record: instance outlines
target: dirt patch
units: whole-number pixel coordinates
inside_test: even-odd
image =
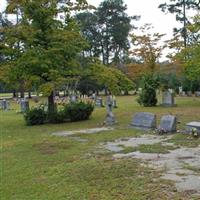
[[[65,143],[67,142],[48,142],[46,141],[38,144],[34,144],[33,147],[38,150],[41,154],[48,155],[54,154],[58,152],[59,150],[68,149],[72,147],[72,145],[70,144]]]

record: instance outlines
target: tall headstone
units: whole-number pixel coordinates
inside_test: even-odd
[[[173,93],[169,92],[170,91],[165,91],[164,93],[163,91],[162,102],[162,106],[169,106],[170,107],[175,106],[174,96]]]
[[[179,88],[179,95],[181,95],[183,91],[183,87],[181,85]]]
[[[176,130],[177,120],[175,116],[169,115],[165,115],[163,116],[162,116],[159,127],[159,130],[165,133],[172,132],[176,132]]]
[[[112,125],[116,124],[116,120],[114,115],[112,111],[113,107],[113,99],[111,95],[109,95],[106,100],[106,108],[107,112],[106,117],[106,122],[105,120],[106,125]]]
[[[156,115],[152,113],[144,112],[139,112],[135,114],[131,122],[130,126],[133,128],[142,129],[146,130],[147,129],[152,129],[156,128]]]
[[[29,110],[29,101],[25,99],[22,99],[20,102],[21,112],[23,113]]]

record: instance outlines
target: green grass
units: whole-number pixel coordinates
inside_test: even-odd
[[[152,169],[140,165],[140,161],[136,159],[124,159],[114,160],[111,153],[100,148],[99,144],[121,138],[126,138],[140,136],[143,132],[127,128],[134,113],[142,111],[152,112],[158,115],[158,119],[164,114],[171,113],[178,116],[179,123],[179,129],[183,129],[187,121],[200,121],[200,98],[177,98],[178,107],[168,108],[157,107],[153,108],[144,108],[139,106],[136,102],[135,97],[130,96],[126,97],[118,97],[118,108],[113,110],[119,123],[115,126],[116,130],[90,135],[77,135],[84,139],[88,139],[88,142],[80,142],[68,137],[55,137],[50,134],[54,132],[66,130],[72,130],[96,127],[100,126],[105,118],[105,108],[96,109],[90,120],[81,122],[52,125],[50,124],[30,127],[26,127],[22,115],[15,112],[20,109],[18,105],[12,101],[11,106],[12,110],[7,112],[0,111],[1,155],[0,199],[3,200],[104,200],[126,200],[167,199],[191,199],[191,197],[181,193],[175,192],[173,183],[168,181],[159,180],[160,173]],[[171,139],[176,145],[189,146],[196,146],[200,144],[200,139],[196,140],[186,135],[178,134]],[[160,150],[161,147],[156,145],[147,148]],[[31,105],[35,105],[32,101]],[[143,149],[147,149],[146,145]]]

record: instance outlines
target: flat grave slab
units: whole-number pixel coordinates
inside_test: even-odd
[[[200,133],[200,122],[198,122],[194,121],[194,122],[187,123],[186,126],[186,130],[189,134],[191,132],[193,128],[196,128],[198,133]]]

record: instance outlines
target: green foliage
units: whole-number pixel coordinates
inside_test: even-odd
[[[166,74],[162,73],[164,74],[159,74],[157,78],[159,79],[160,87],[162,90],[166,90],[170,88],[176,90],[178,90],[178,88],[181,84],[181,82],[180,77],[177,77],[177,75],[172,73]]]
[[[100,57],[101,55],[103,64],[107,65],[110,64],[110,60],[116,64],[119,64],[122,59],[127,53],[130,46],[128,38],[130,32],[132,28],[131,21],[133,19],[137,20],[139,18],[136,16],[132,17],[128,16],[126,12],[127,8],[123,0],[104,0],[99,5],[94,13],[88,11],[83,13],[78,14],[76,17],[79,23],[84,37],[88,40],[90,45],[86,52],[91,56]]]
[[[37,107],[39,108],[33,108],[28,111],[24,114],[24,118],[26,123],[28,126],[37,125],[43,124],[45,123],[47,118],[47,114],[42,107]]]
[[[76,103],[71,103],[66,105],[64,109],[64,113],[69,117],[70,121],[74,122],[77,121],[88,120],[94,109],[94,106],[90,103],[78,102]]]
[[[78,27],[71,16],[71,11],[80,9],[87,5],[86,0],[67,1],[68,3],[64,1],[60,5],[60,1],[42,0],[38,1],[8,1],[7,13],[12,14],[21,13],[21,21],[17,25],[3,30],[5,32],[5,36],[2,42],[2,49],[3,54],[6,59],[6,67],[9,81],[15,83],[20,83],[19,85],[24,91],[26,83],[32,81],[27,85],[35,85],[41,89],[46,95],[50,95],[53,90],[62,86],[69,77],[78,76],[78,69],[79,65],[76,61],[77,56],[87,45],[81,35]],[[58,13],[65,13],[65,17],[63,21],[58,20]]]
[[[60,110],[58,111],[53,112],[49,113],[48,112],[47,118],[49,123],[56,123],[54,124],[66,122],[68,119],[68,114],[67,116],[65,112],[64,111],[64,110]]]
[[[145,107],[156,106],[157,103],[156,90],[158,87],[158,81],[154,78],[152,74],[147,74],[149,75],[144,75],[142,78],[141,84],[142,88],[142,92],[139,95],[139,96],[138,100],[137,100],[139,104],[145,106]]]
[[[129,79],[128,79],[126,75],[119,70],[115,68],[109,67],[107,67],[104,65],[96,63],[93,63],[92,65],[91,63],[88,69],[88,74],[90,74],[91,78],[100,85],[102,85],[114,94],[120,94],[121,91],[128,91],[134,88],[134,83]]]

